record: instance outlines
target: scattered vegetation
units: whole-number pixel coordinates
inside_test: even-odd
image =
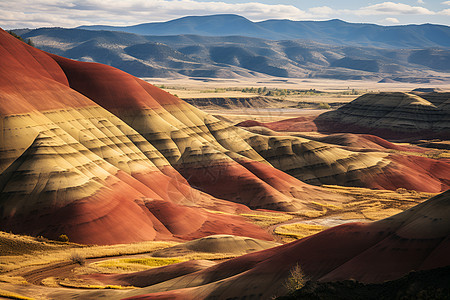
[[[24,40],[21,36],[18,35],[14,32],[10,30],[7,31],[7,32],[16,38],[23,42],[27,43],[29,45],[34,47],[34,44],[31,39]]]
[[[348,90],[343,92],[342,94],[345,95],[359,95],[364,93],[365,92],[360,92],[354,89],[350,90],[348,87]]]
[[[255,88],[257,87],[252,87],[248,88],[249,87],[241,89],[240,88],[240,92],[257,94],[263,96],[267,96],[282,97],[290,95],[313,95],[322,94],[325,92],[318,91],[314,89],[305,90],[291,89],[283,89],[273,88],[261,87]]]

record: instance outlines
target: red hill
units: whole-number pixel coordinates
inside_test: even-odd
[[[262,299],[286,293],[284,283],[292,267],[299,265],[309,279],[321,281],[331,281],[353,279],[365,283],[378,283],[399,278],[406,275],[413,270],[428,270],[450,265],[450,225],[447,217],[450,212],[450,190],[393,217],[371,223],[352,223],[331,228],[320,233],[285,245],[253,253],[177,278],[148,287],[138,292],[130,292],[129,295],[141,295],[129,299],[199,299],[219,297],[223,298],[244,297],[256,297]]]

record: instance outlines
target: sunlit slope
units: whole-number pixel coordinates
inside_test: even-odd
[[[417,95],[397,92],[398,93],[370,93],[362,96],[335,111],[325,113],[316,118],[314,122],[316,123],[319,130],[337,132],[345,132],[368,133],[387,138],[402,138],[409,137],[418,138],[423,137],[446,138],[450,138],[450,125],[449,118],[450,112],[448,103],[449,99],[442,103],[437,102],[433,103]]]
[[[226,124],[171,95],[143,81],[118,70],[104,65],[76,62],[56,56],[52,56],[66,73],[71,88],[85,95],[124,121],[157,149],[174,168],[195,187],[216,197],[247,205],[252,208],[262,208],[288,210],[302,209],[305,200],[315,199],[319,200],[329,198],[329,194],[316,187],[310,186],[274,168],[249,145],[241,136],[242,130]]]
[[[274,247],[281,244],[270,241],[263,241],[252,238],[229,235],[212,235],[198,239],[154,252],[151,256],[160,257],[180,257],[186,255],[193,255],[197,253],[216,253],[241,255]]]
[[[317,131],[325,133],[350,133],[371,134],[382,138],[395,140],[442,139],[450,139],[450,93],[425,93],[418,95],[410,93],[396,92],[382,92],[380,93],[368,93],[337,109],[323,113],[316,117],[311,116],[294,118],[273,122],[263,123],[250,120],[239,123],[242,127],[263,126],[276,131],[287,132],[306,132]]]
[[[220,200],[191,188],[184,178],[176,171],[159,151],[137,132],[114,115],[86,97],[70,88],[65,74],[56,62],[46,54],[22,43],[4,32],[0,32],[0,88],[2,92],[0,104],[1,121],[0,152],[0,193],[1,229],[46,236],[54,238],[63,233],[75,242],[104,244],[156,239],[195,238],[203,236],[207,232],[247,235],[268,239],[268,235],[257,227],[246,223],[240,218],[211,214],[199,208],[183,206],[203,205],[228,210],[246,210],[246,207]]]
[[[353,279],[366,283],[377,283],[399,278],[414,270],[427,270],[450,265],[450,223],[447,217],[450,212],[450,190],[432,198],[425,202],[397,215],[372,223],[352,223],[331,228],[320,233],[288,244],[239,257],[197,272],[154,285],[139,291],[128,292],[129,296],[136,295],[140,299],[152,299],[157,296],[175,299],[199,299],[219,297],[249,297],[268,298],[286,293],[285,282],[293,267],[300,266],[304,275],[313,280],[326,281]]]
[[[404,188],[428,192],[442,192],[450,187],[450,163],[429,158],[410,155],[394,154],[378,149],[374,151],[361,151],[345,149],[329,144],[293,136],[270,136],[242,133],[246,141],[263,157],[275,167],[305,182],[316,185],[325,184],[331,184],[394,190],[398,188]],[[365,141],[361,140],[365,143],[361,145],[361,149],[366,145]]]

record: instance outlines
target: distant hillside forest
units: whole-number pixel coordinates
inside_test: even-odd
[[[15,32],[11,30],[7,30],[7,32],[16,38],[23,42],[27,43],[29,45],[34,47],[34,44],[30,38],[29,38],[25,40],[19,35],[15,33]]]

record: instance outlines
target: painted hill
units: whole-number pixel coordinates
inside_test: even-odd
[[[247,223],[243,218],[209,212],[205,209],[234,212],[262,209],[294,211],[309,207],[311,203],[343,202],[346,198],[299,180],[294,177],[316,184],[329,182],[389,189],[404,188],[437,192],[448,186],[448,167],[431,160],[399,157],[395,159],[384,153],[362,153],[349,151],[318,142],[300,138],[260,136],[229,125],[195,108],[175,97],[143,81],[112,67],[93,63],[78,62],[46,53],[22,43],[5,32],[0,30],[0,76],[2,132],[0,139],[0,225],[3,230],[55,238],[64,233],[74,242],[103,244],[122,243],[146,240],[194,239],[213,234],[230,234],[270,240],[270,235],[258,227]]]
[[[218,297],[249,297],[268,298],[286,293],[284,283],[292,267],[299,265],[306,276],[313,280],[324,282],[351,279],[364,283],[378,283],[403,277],[413,270],[430,270],[450,265],[450,225],[447,217],[450,212],[450,190],[397,215],[372,223],[354,223],[337,226],[312,236],[288,244],[239,257],[194,273],[153,285],[136,292],[129,292],[128,296],[139,295],[129,299],[187,299],[200,299]]]
[[[316,184],[336,178],[351,185],[367,169],[374,169],[376,174],[383,173],[379,166],[390,164],[384,154],[368,155],[344,151],[306,140],[297,139],[289,159],[277,160],[278,155],[285,156],[285,138],[277,139],[252,135],[222,122],[188,105],[177,98],[125,73],[104,65],[76,62],[53,55],[49,55],[20,43],[6,33],[2,33],[2,86],[4,100],[1,109],[4,132],[2,136],[0,190],[3,229],[55,238],[63,232],[74,241],[88,243],[109,243],[178,238],[189,239],[201,237],[205,232],[244,235],[262,238],[269,238],[263,231],[246,223],[241,219],[215,215],[202,210],[197,207],[232,211],[259,208],[282,210],[299,210],[311,201],[339,200],[319,188],[310,186],[272,167],[261,153],[280,169],[301,171],[305,167],[310,170],[304,179]],[[358,184],[363,185],[384,182],[378,187],[390,188],[405,187],[420,190],[424,188],[439,192],[443,187],[439,173],[423,180],[423,174],[413,180],[403,180],[405,176],[412,179],[418,172],[423,173],[423,168],[403,173],[402,162],[393,165],[397,172],[391,172],[392,178],[368,176]],[[342,161],[351,162],[353,172],[342,171]],[[330,154],[324,155],[324,146]],[[234,225],[228,227],[231,218]]]
[[[311,200],[322,201],[329,198],[329,192],[302,182],[274,168],[239,136],[243,131],[220,121],[198,110],[175,97],[147,83],[121,71],[104,65],[77,62],[43,52],[22,43],[5,32],[0,31],[0,76],[2,131],[0,138],[0,225],[3,230],[55,238],[64,232],[73,242],[107,244],[159,239],[192,239],[211,234],[229,234],[271,239],[266,232],[241,218],[211,213],[202,208],[232,212],[248,211],[248,207],[284,210],[298,210]]]
[[[157,257],[179,257],[199,252],[208,253],[229,253],[241,255],[266,249],[280,245],[281,244],[275,242],[258,240],[253,238],[244,237],[229,235],[213,235],[187,242],[182,244],[156,251],[151,255]]]
[[[449,107],[450,99],[436,98],[435,103],[428,101],[417,95],[406,93],[370,93],[362,96],[334,111],[328,112],[320,115],[314,121],[319,131],[349,132],[362,133],[368,133],[387,138],[402,138],[413,137],[417,139],[421,137],[427,138],[433,138],[450,139],[450,112]]]
[[[362,138],[350,149],[346,147],[336,147],[333,140],[327,139],[330,144],[300,137],[284,135],[267,136],[250,133],[246,135],[242,134],[246,142],[254,148],[258,153],[275,167],[307,183],[317,185],[326,184],[352,186],[394,190],[401,187],[410,190],[433,192],[441,192],[447,190],[450,186],[450,162],[438,160],[412,155],[393,154],[388,147],[395,148],[395,146],[380,138]],[[379,147],[370,152],[363,149],[369,141],[372,144],[384,145],[385,152]]]
[[[387,48],[405,48],[450,47],[450,30],[449,26],[428,24],[418,25],[388,26],[382,26],[371,24],[348,23],[337,19],[325,21],[302,21],[280,20],[268,20],[260,22],[253,22],[239,15],[224,14],[222,15],[196,16],[189,16],[165,22],[148,23],[122,27],[96,25],[90,26],[79,26],[80,29],[120,31],[144,35],[173,35],[188,34],[212,36],[230,36],[235,35],[276,40],[301,39],[331,44],[361,46],[371,46]]]
[[[275,131],[288,132],[307,132],[316,131],[328,133],[358,133],[374,135],[382,138],[393,139],[413,139],[418,140],[422,138],[429,139],[438,138],[446,140],[450,139],[450,93],[423,93],[417,94],[398,92],[367,93],[336,110],[323,113],[317,117],[301,117],[266,123],[251,121],[245,121],[237,124],[244,127],[263,126]]]
[[[68,78],[56,61],[48,55],[24,44],[2,31],[0,40],[1,62],[1,81],[2,99],[0,109],[2,120],[0,182],[1,230],[56,238],[64,232],[75,242],[106,244],[158,239],[188,239],[202,236],[204,231],[248,235],[267,239],[271,238],[265,232],[239,218],[218,216],[193,206],[193,202],[204,207],[212,206],[220,209],[247,210],[244,206],[220,200],[193,189],[158,150],[124,122],[82,94],[70,88]],[[120,76],[129,77],[132,83],[137,81],[132,77],[118,71]],[[88,73],[92,66],[82,65]],[[142,89],[141,94],[145,97],[146,91]],[[147,99],[154,99],[147,94]]]
[[[253,38],[241,36],[222,36],[176,35],[165,36],[159,35],[145,36],[116,31],[96,31],[77,29],[49,28],[41,28],[33,30],[16,30],[25,38],[31,38],[36,46],[42,50],[73,59],[108,64],[138,77],[172,77],[177,76],[231,78],[265,76],[352,79],[392,80],[416,82],[437,82],[448,77],[450,50],[442,49],[434,51],[411,49],[385,49],[369,47],[363,45],[353,46],[326,44],[302,40],[289,40],[273,41],[266,38]]]

